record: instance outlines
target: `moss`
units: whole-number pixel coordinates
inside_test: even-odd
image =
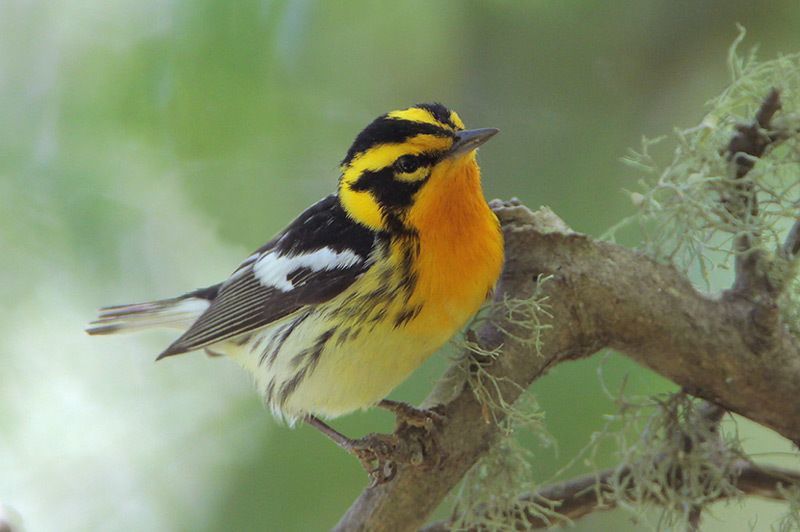
[[[778,250],[788,228],[795,221],[797,210],[796,198],[800,188],[797,176],[800,171],[800,54],[785,55],[768,61],[758,61],[754,50],[742,56],[737,50],[745,34],[741,28],[739,37],[731,47],[728,60],[732,83],[718,96],[707,103],[709,111],[697,126],[685,129],[676,129],[672,136],[642,140],[640,149],[632,151],[622,160],[642,176],[637,189],[628,192],[638,212],[611,229],[606,236],[612,239],[618,229],[632,223],[637,224],[643,233],[643,248],[653,256],[671,262],[683,271],[699,274],[710,286],[710,276],[716,269],[727,269],[734,236],[745,232],[756,236],[755,243],[767,250]],[[772,122],[773,132],[778,131],[787,139],[767,152],[744,178],[736,180],[726,149],[739,124],[750,124],[757,109],[773,87],[780,89],[783,106]],[[730,205],[736,202],[748,203],[749,193],[743,196],[742,189],[752,186],[759,206],[757,213],[744,208],[745,216],[737,215]],[[666,146],[668,137],[672,140],[672,147]]]
[[[502,355],[503,345],[492,348],[485,348],[477,340],[477,336],[474,331],[483,321],[491,320],[493,326],[502,333],[507,340],[515,341],[531,349],[541,356],[542,340],[543,332],[551,327],[547,322],[552,317],[547,304],[547,296],[542,295],[542,287],[551,277],[539,277],[533,294],[526,298],[504,297],[502,301],[492,303],[475,321],[463,339],[455,342],[463,358],[457,362],[464,373],[466,382],[483,408],[485,421],[497,423],[507,433],[512,432],[514,427],[524,426],[528,427],[541,425],[542,416],[538,408],[531,408],[535,401],[526,397],[526,392],[519,384],[508,378],[497,377],[488,370]],[[521,392],[520,399],[514,404],[506,400],[503,396],[501,383],[517,388]]]
[[[529,460],[530,452],[521,446],[515,436],[520,429],[530,431],[538,436],[545,446],[551,441],[543,425],[544,416],[534,396],[512,380],[495,376],[488,370],[502,355],[503,345],[489,350],[481,346],[473,332],[469,332],[459,345],[463,358],[459,361],[467,383],[482,407],[485,421],[500,426],[501,438],[492,448],[465,476],[454,496],[451,530],[508,530],[509,522],[520,516],[535,516],[554,523],[563,520],[547,502],[521,499],[521,495],[534,490]],[[542,295],[542,287],[549,278],[539,278],[535,290],[530,297],[522,299],[505,298],[492,304],[473,324],[473,328],[488,320],[509,339],[530,347],[536,353],[541,353],[543,331],[550,327],[546,322],[551,316],[548,310],[547,297]],[[513,404],[503,396],[503,388],[510,385],[522,392]]]
[[[617,505],[645,518],[644,510],[656,507],[658,518],[652,526],[656,529],[687,526],[693,513],[720,499],[736,499],[739,493],[736,487],[736,462],[744,456],[735,433],[720,432],[717,423],[704,417],[698,401],[682,393],[678,393],[665,398],[655,399],[655,409],[639,430],[640,437],[630,444],[624,437],[618,437],[620,464],[609,481],[611,492],[603,496],[616,500]]]
[[[505,337],[530,347],[541,357],[542,341],[543,332],[552,327],[546,322],[553,318],[547,301],[548,297],[542,294],[543,286],[553,277],[538,275],[534,292],[529,298],[512,298],[506,294],[501,302],[495,303],[500,319],[495,319],[493,323],[497,329],[503,333]]]
[[[515,439],[506,437],[493,447],[487,455],[468,472],[456,493],[450,525],[451,530],[473,530],[500,531],[514,529],[513,522],[522,522],[533,516],[553,524],[568,521],[552,509],[552,505],[545,500],[539,501],[528,498],[520,498],[521,494],[534,491],[528,453]]]
[[[484,349],[476,341],[467,339],[461,342],[462,353],[466,354],[460,365],[466,376],[466,381],[473,393],[478,403],[482,405],[484,421],[497,424],[506,435],[512,434],[516,427],[540,427],[543,417],[532,395],[511,379],[495,376],[487,370],[502,355],[502,346],[491,350]],[[517,401],[512,403],[504,398],[501,384],[515,387],[522,393]]]

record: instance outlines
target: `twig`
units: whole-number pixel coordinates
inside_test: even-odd
[[[626,485],[633,489],[633,481],[628,479],[630,472],[626,467],[619,471],[615,467],[595,474],[590,474],[546,487],[533,494],[523,495],[520,499],[521,503],[533,501],[550,506],[567,520],[576,520],[596,511],[607,511],[616,508],[617,502],[616,498],[610,496],[614,490],[612,483],[620,484],[619,479],[626,480]],[[800,485],[800,472],[764,465],[758,465],[742,460],[734,465],[736,482],[736,486],[742,496],[755,496],[775,500],[785,500],[787,495],[785,488],[794,485]],[[539,529],[553,526],[553,522],[534,515],[516,515],[516,521],[509,519],[509,529]],[[449,530],[447,521],[439,521],[422,528],[422,532],[444,532]],[[652,502],[659,503],[658,498],[653,497]]]
[[[751,124],[737,126],[737,132],[731,139],[727,149],[728,158],[734,163],[734,176],[737,183],[731,196],[723,196],[722,201],[733,216],[743,222],[758,215],[758,200],[753,183],[743,179],[754,166],[757,159],[761,157],[776,138],[770,134],[771,120],[781,107],[780,92],[774,87],[763,101],[757,112],[754,120]],[[744,230],[734,239],[735,261],[735,279],[734,290],[741,293],[749,293],[755,290],[761,290],[765,281],[760,265],[762,254],[756,245],[757,236],[748,230]]]
[[[737,127],[737,134],[733,136],[727,148],[727,152],[736,165],[735,177],[740,180],[751,170],[755,163],[754,159],[762,156],[769,145],[774,139],[769,133],[772,119],[782,106],[779,89],[773,88],[764,100],[756,113],[754,121],[748,125],[741,125]]]
[[[707,401],[703,401],[698,408],[693,419],[689,422],[696,426],[695,433],[696,437],[694,440],[685,433],[680,435],[683,440],[683,452],[690,453],[698,445],[704,445],[708,444],[716,446],[721,451],[724,447],[719,430],[719,426],[722,419],[726,412],[724,408]],[[691,507],[688,518],[688,528],[690,532],[695,532],[700,530],[700,525],[704,508],[703,504],[697,504]],[[708,441],[709,437],[715,441]]]

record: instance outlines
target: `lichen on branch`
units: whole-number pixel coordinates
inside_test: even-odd
[[[673,131],[674,148],[668,149],[667,136],[643,140],[639,150],[632,150],[622,160],[642,175],[637,188],[629,193],[638,213],[615,228],[635,222],[641,229],[643,236],[642,247],[649,255],[671,262],[684,272],[699,273],[708,284],[714,270],[730,268],[730,253],[749,253],[751,249],[737,249],[731,243],[740,234],[754,235],[750,246],[760,246],[773,252],[779,249],[789,228],[798,217],[797,197],[800,193],[800,82],[800,53],[782,56],[768,61],[758,61],[754,51],[741,56],[736,49],[745,35],[743,31],[730,49],[728,63],[732,82],[720,95],[708,102],[708,111],[697,126]],[[772,89],[779,91],[783,111],[769,121],[768,128],[756,132],[769,140],[766,153],[755,155],[745,152],[738,153],[731,141],[738,129],[750,122]],[[750,166],[743,176],[731,166],[743,163]]]

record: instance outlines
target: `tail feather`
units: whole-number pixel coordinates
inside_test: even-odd
[[[138,331],[151,328],[164,327],[186,329],[207,309],[210,304],[209,298],[197,297],[193,293],[181,297],[148,302],[106,307],[100,309],[98,318],[90,323],[86,330],[89,335],[99,335]]]

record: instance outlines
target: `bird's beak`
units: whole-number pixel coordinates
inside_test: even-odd
[[[473,151],[499,132],[497,128],[483,128],[477,129],[460,131],[456,133],[454,142],[447,154],[447,157],[453,157]]]

